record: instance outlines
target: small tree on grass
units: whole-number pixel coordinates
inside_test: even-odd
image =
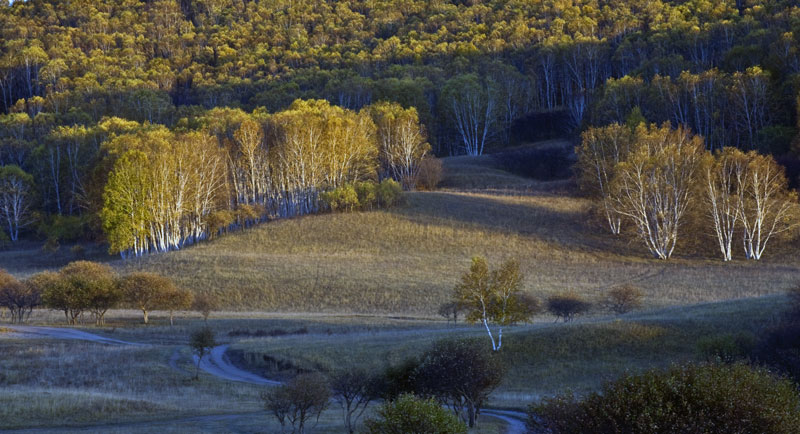
[[[454,414],[464,417],[469,427],[474,427],[479,414],[490,394],[500,383],[505,372],[498,355],[473,341],[461,340],[445,340],[435,343],[433,347],[423,355],[422,361],[416,371],[417,387],[424,394],[433,396],[452,408]]]
[[[341,405],[343,412],[345,427],[350,434],[354,433],[356,425],[371,401],[377,397],[377,392],[378,380],[363,370],[346,369],[334,374],[331,379],[331,389],[333,393],[333,398]]]
[[[505,261],[497,270],[490,271],[486,259],[481,257],[474,257],[469,271],[462,276],[461,281],[454,289],[454,302],[461,304],[467,312],[466,321],[473,323],[479,322],[483,324],[490,338],[493,351],[501,349],[503,328],[522,321],[526,321],[535,313],[530,310],[530,305],[521,298],[521,287],[523,276],[520,272],[518,261],[514,260]],[[496,339],[491,325],[497,326]]]
[[[31,314],[33,308],[41,304],[41,294],[37,287],[26,282],[20,282],[4,270],[0,269],[0,308],[5,307],[11,312],[11,322],[24,322],[25,318]]]
[[[445,409],[435,399],[420,399],[411,394],[402,394],[397,399],[384,403],[378,410],[375,418],[366,420],[367,434],[395,434],[418,433],[456,434],[467,434],[467,426],[453,414]]]
[[[440,305],[438,312],[438,314],[446,319],[448,323],[452,320],[454,324],[457,324],[459,313],[463,312],[463,307],[457,302],[448,302]]]
[[[219,309],[219,303],[218,299],[214,296],[206,293],[207,294],[200,294],[195,297],[192,306],[195,311],[200,312],[206,322],[207,322],[210,313]]]
[[[624,314],[640,307],[642,303],[643,293],[638,287],[631,285],[625,285],[621,286],[615,287],[608,291],[605,303],[606,307],[617,314]]]
[[[299,375],[283,385],[269,392],[262,393],[261,397],[265,403],[265,408],[271,412],[283,427],[290,423],[293,433],[302,434],[305,430],[307,422],[313,418],[316,424],[322,412],[327,408],[331,395],[330,388],[323,375],[316,373]]]
[[[122,295],[115,279],[114,272],[109,265],[86,261],[75,261],[60,269],[59,274],[62,282],[70,296],[83,303],[83,310],[88,310],[94,315],[96,325],[103,325],[105,314],[108,310],[118,304]]]
[[[119,284],[125,300],[129,304],[142,311],[144,324],[148,324],[149,320],[149,312],[163,304],[164,296],[175,289],[174,285],[170,279],[153,273],[143,272],[135,272],[126,276],[121,279]]]
[[[193,352],[197,357],[195,379],[199,379],[199,369],[203,358],[210,352],[212,348],[216,346],[215,337],[213,332],[209,327],[205,327],[192,333],[190,342],[190,346]]]
[[[194,295],[188,290],[176,287],[173,285],[171,288],[163,293],[159,302],[159,306],[169,312],[169,318],[170,326],[174,326],[174,315],[175,311],[190,309],[194,300]]]
[[[556,316],[556,321],[561,318],[565,322],[571,321],[574,317],[585,313],[590,310],[591,304],[575,293],[570,292],[550,296],[547,300],[547,309],[552,315]]]

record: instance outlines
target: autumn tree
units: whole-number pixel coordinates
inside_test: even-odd
[[[740,211],[739,218],[743,228],[743,242],[746,258],[756,260],[761,259],[768,243],[771,239],[797,226],[798,222],[797,209],[797,193],[790,190],[782,167],[778,165],[772,157],[760,155],[753,152],[747,154],[747,165],[739,167],[736,174],[737,178],[738,204]]]
[[[261,394],[266,407],[278,420],[282,427],[288,424],[292,426],[292,431],[300,434],[304,433],[309,422],[313,419],[315,425],[323,411],[327,408],[331,395],[328,381],[319,373],[307,373],[298,375],[285,384],[278,387],[272,391]]]
[[[142,311],[144,324],[148,324],[149,316],[149,311],[159,308],[168,304],[166,298],[174,292],[177,292],[177,288],[169,278],[152,273],[144,272],[135,272],[122,277],[119,282],[119,286],[123,294],[124,300],[132,306]]]
[[[614,210],[631,221],[635,226],[637,234],[655,258],[668,259],[675,249],[682,220],[693,198],[694,187],[704,154],[703,140],[681,127],[673,130],[668,123],[660,127],[640,125],[637,129],[634,146],[627,158],[616,165],[611,186],[611,200]]]
[[[520,298],[523,276],[519,269],[519,263],[515,260],[505,261],[498,269],[490,271],[488,264],[485,258],[475,256],[472,260],[470,270],[463,275],[460,283],[454,288],[454,301],[467,308],[466,321],[473,323],[480,322],[485,328],[489,336],[494,351],[500,350],[502,343],[503,329],[516,323],[528,320],[532,314],[527,303],[522,303]]]
[[[748,164],[746,155],[736,148],[726,147],[715,155],[713,160],[706,165],[703,181],[705,188],[705,204],[713,226],[715,236],[724,261],[732,261],[732,247],[736,230],[741,219],[742,205],[741,197],[738,193],[740,186],[740,180]]]
[[[31,217],[31,212],[33,197],[33,177],[25,172],[17,166],[14,165],[0,166],[0,216],[3,220],[3,223],[12,242],[18,241],[20,230],[26,227],[32,222]]]
[[[476,75],[471,74],[456,77],[447,82],[443,91],[446,108],[452,117],[453,123],[462,143],[462,148],[466,155],[475,156],[482,155],[487,144],[496,133],[497,115],[497,98],[494,90],[489,86],[481,81]]]
[[[634,143],[634,132],[625,125],[617,124],[612,124],[605,127],[591,127],[582,134],[581,145],[576,148],[581,186],[601,202],[603,213],[612,234],[619,235],[622,225],[622,214],[615,210],[612,196],[611,185],[618,164],[626,160]]]
[[[427,142],[427,133],[419,121],[416,109],[412,107],[407,109],[396,103],[380,102],[366,108],[377,126],[377,136],[381,169],[385,176],[389,176],[401,183],[406,191],[415,188],[422,161],[430,150],[430,146]]]
[[[172,285],[168,290],[162,293],[159,302],[159,307],[168,311],[169,315],[170,326],[174,326],[174,315],[176,311],[191,309],[194,301],[194,295],[188,289],[179,288],[174,285]]]
[[[0,269],[0,307],[4,307],[8,309],[11,314],[11,323],[16,322],[23,323],[27,315],[29,317],[33,309],[41,303],[41,293],[37,287],[26,282],[21,282],[8,273],[4,270]]]

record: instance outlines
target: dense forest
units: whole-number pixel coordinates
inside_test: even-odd
[[[703,137],[709,150],[733,147],[775,155],[787,168],[797,167],[797,99],[800,88],[800,7],[790,0],[665,1],[651,0],[438,0],[266,0],[107,0],[31,0],[0,7],[0,215],[3,221],[0,239],[34,238],[67,241],[77,238],[106,238],[114,252],[133,253],[170,249],[208,237],[225,226],[317,211],[319,193],[353,182],[394,178],[408,188],[425,155],[477,154],[522,141],[554,135],[577,134],[591,126],[643,121],[680,125]]]

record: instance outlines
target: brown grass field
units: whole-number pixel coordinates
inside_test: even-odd
[[[495,167],[490,156],[475,158],[460,157],[445,159],[446,176],[439,191],[407,193],[405,204],[390,210],[313,216],[272,222],[179,251],[126,262],[107,256],[100,246],[88,246],[86,258],[108,262],[120,272],[142,269],[165,273],[190,290],[215,294],[223,301],[225,312],[214,314],[209,322],[220,342],[232,345],[231,357],[242,367],[281,379],[293,373],[264,362],[264,354],[295,368],[326,371],[353,366],[376,370],[422,352],[436,339],[456,336],[486,339],[481,328],[466,325],[450,326],[434,314],[475,255],[486,255],[494,264],[506,258],[519,258],[525,276],[525,291],[541,299],[555,292],[572,289],[595,301],[613,286],[631,282],[646,293],[644,309],[617,318],[599,309],[573,324],[553,323],[553,318],[540,314],[533,323],[508,330],[503,352],[509,371],[505,381],[492,397],[493,407],[521,409],[534,400],[569,389],[581,394],[626,372],[704,359],[697,342],[736,333],[756,337],[780,316],[786,298],[779,294],[800,282],[795,240],[771,245],[761,263],[738,260],[726,264],[717,259],[710,237],[687,234],[676,258],[669,261],[652,260],[637,241],[609,236],[593,216],[590,204],[569,181],[539,182],[516,176]],[[103,432],[275,432],[279,427],[261,408],[260,387],[222,381],[206,375],[192,382],[188,334],[204,323],[195,315],[182,316],[175,327],[166,326],[163,314],[157,312],[153,326],[140,326],[136,311],[112,311],[106,328],[84,327],[91,332],[148,346],[128,347],[21,337],[0,328],[0,428],[40,428],[39,432],[65,432],[64,426]],[[57,253],[43,253],[38,244],[28,244],[0,252],[0,266],[20,277],[62,266],[76,258],[65,245]],[[338,407],[330,408],[314,432],[342,432]],[[260,338],[230,334],[236,331],[278,331],[306,329],[306,333]],[[60,324],[62,315],[42,310],[34,313],[33,324]],[[503,433],[504,424],[487,418],[475,433]]]

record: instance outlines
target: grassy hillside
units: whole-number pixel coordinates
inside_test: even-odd
[[[495,166],[492,156],[472,157],[445,158],[444,190],[408,193],[406,204],[390,210],[358,213],[318,215],[273,222],[184,250],[125,262],[104,257],[120,270],[145,269],[167,274],[192,291],[217,293],[228,309],[305,312],[434,314],[439,304],[446,301],[460,274],[466,270],[472,255],[485,255],[494,263],[508,257],[519,258],[526,277],[525,290],[540,297],[570,288],[595,299],[611,286],[630,282],[644,289],[649,307],[758,296],[783,291],[800,280],[799,263],[789,246],[770,245],[766,259],[760,262],[735,261],[725,264],[710,255],[680,256],[667,262],[649,259],[646,251],[638,242],[614,238],[593,222],[589,201],[573,194],[568,181],[540,182],[510,174]],[[44,269],[59,266],[74,258],[66,246],[56,255],[43,254],[37,247],[0,253],[0,266],[22,276]],[[90,259],[103,259],[101,251],[88,251]],[[711,245],[700,236],[692,240]]]

